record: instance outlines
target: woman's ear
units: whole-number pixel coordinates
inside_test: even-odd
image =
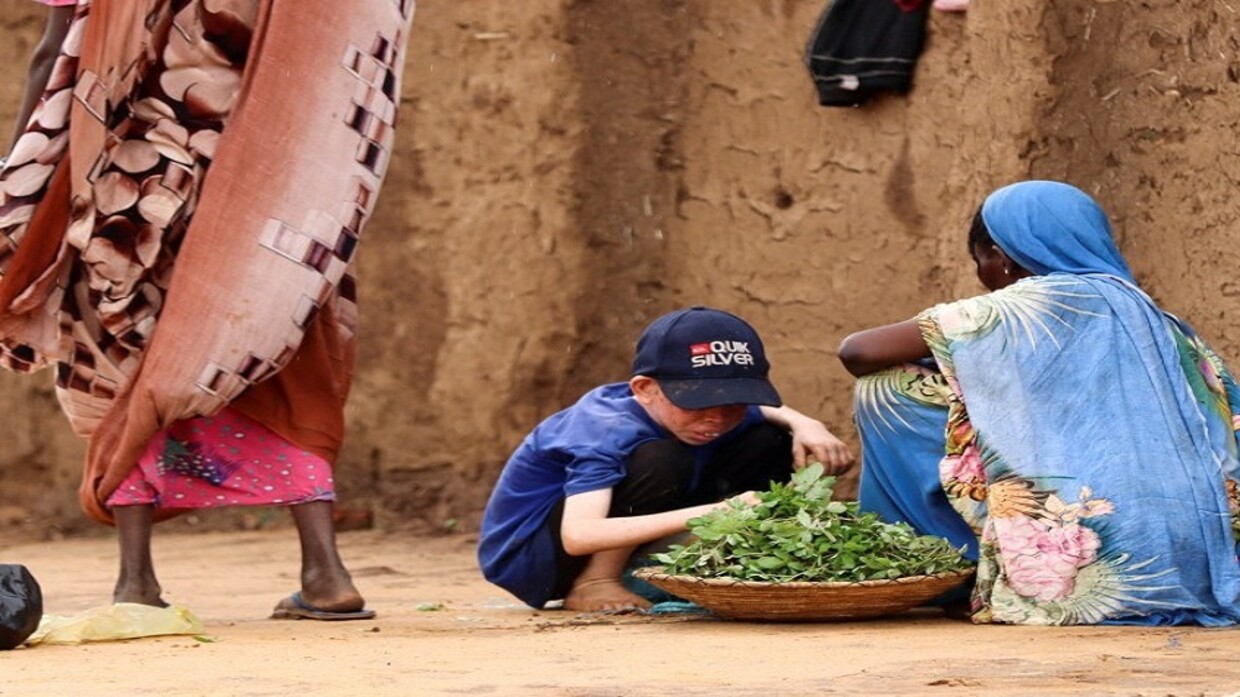
[[[1002,261],[1003,274],[1014,281],[1034,275],[1034,274],[1026,269],[1016,262],[1004,252],[996,246],[996,251],[1001,255]]]
[[[631,378],[629,382],[630,388],[638,402],[644,405],[649,404],[654,400],[660,389],[656,380],[648,376],[639,375]]]

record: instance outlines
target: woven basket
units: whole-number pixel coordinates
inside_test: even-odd
[[[855,582],[800,582],[774,583],[722,578],[714,579],[663,573],[658,566],[634,570],[634,576],[680,598],[694,602],[718,615],[735,619],[777,621],[832,621],[867,618],[899,613],[924,603],[962,584],[972,576],[973,570],[893,579]]]

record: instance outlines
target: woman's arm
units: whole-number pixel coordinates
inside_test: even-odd
[[[913,362],[932,355],[922,336],[917,319],[913,318],[902,322],[860,331],[850,335],[842,341],[837,353],[840,360],[849,372],[858,377],[901,364]]]
[[[561,528],[561,537],[565,550],[571,555],[582,556],[606,550],[633,547],[684,531],[689,520],[726,506],[727,502],[708,504],[645,515],[608,518],[612,494],[612,489],[602,489],[566,497]],[[752,503],[754,499],[743,494],[739,497]]]
[[[784,428],[793,436],[793,460],[794,469],[800,470],[810,461],[816,460],[824,465],[824,471],[829,474],[837,474],[843,472],[853,460],[853,455],[845,444],[827,429],[825,424],[785,405],[780,407],[761,406],[760,410],[768,421]]]
[[[17,113],[10,149],[24,131],[27,123],[46,86],[56,59],[75,12],[75,7],[71,5],[49,7],[44,32],[32,56],[25,84],[23,98]]]

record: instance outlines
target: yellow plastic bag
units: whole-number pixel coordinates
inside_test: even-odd
[[[195,635],[204,633],[204,625],[189,609],[177,606],[162,608],[132,603],[117,603],[112,605],[93,608],[70,616],[44,615],[38,628],[26,643],[32,646],[40,644],[77,644],[87,642],[114,641],[161,635]]]

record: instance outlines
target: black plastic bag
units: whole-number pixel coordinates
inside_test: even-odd
[[[17,564],[0,564],[0,650],[14,649],[24,643],[37,629],[43,614],[42,591],[37,581],[25,566]]]

